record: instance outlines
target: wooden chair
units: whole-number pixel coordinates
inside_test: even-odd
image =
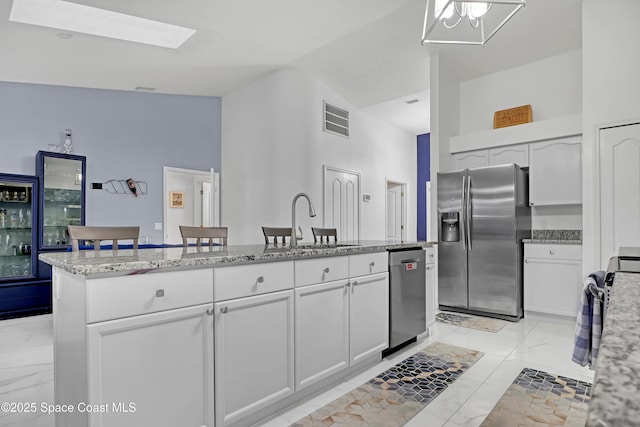
[[[285,238],[289,238],[290,240],[292,229],[291,227],[264,227],[263,225],[262,229],[264,236],[265,240],[265,244],[269,245],[269,238],[273,236],[273,244],[276,245],[278,244],[278,237],[281,237],[281,241],[284,246],[285,242]]]
[[[113,250],[118,250],[118,240],[133,240],[133,250],[138,250],[139,231],[140,227],[136,226],[110,227],[88,226],[75,226],[69,225],[68,230],[71,241],[73,253],[79,251],[79,241],[92,242],[95,251],[100,251],[100,247],[101,241],[106,240],[112,241]]]
[[[221,239],[222,245],[227,247],[228,227],[213,227],[191,226],[185,226],[181,225],[179,226],[184,248],[188,245],[188,239],[196,238],[196,246],[201,246],[203,240],[208,240],[208,246],[213,246],[216,242],[213,240]]]
[[[321,244],[323,241],[323,237],[327,244],[329,242],[329,238],[333,236],[334,243],[337,242],[337,228],[321,228],[311,227],[314,238],[314,243],[320,242]]]

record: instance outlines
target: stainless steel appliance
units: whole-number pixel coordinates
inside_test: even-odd
[[[438,173],[438,196],[439,245],[438,284],[440,308],[457,311],[486,313],[492,316],[515,320],[523,317],[523,250],[522,239],[531,236],[531,219],[528,201],[528,172],[513,164]]]
[[[389,348],[393,349],[415,338],[426,330],[425,299],[426,295],[425,280],[425,254],[423,248],[409,248],[389,251],[390,312],[390,341]]]

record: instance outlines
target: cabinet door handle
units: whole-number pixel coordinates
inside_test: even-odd
[[[549,251],[550,255],[554,255],[555,251],[552,249]]]
[[[259,276],[257,279],[257,283],[262,283],[264,282],[264,278],[263,276]]]
[[[156,297],[164,297],[165,294],[164,289],[163,289],[156,290],[156,294],[155,292]]]
[[[214,313],[214,309],[212,308],[208,309],[207,308],[206,313],[207,315],[212,316]]]
[[[225,306],[221,308],[220,310],[221,314],[222,312],[223,314],[228,312],[228,308],[229,307]]]
[[[358,281],[352,281],[351,284],[351,286],[356,286],[358,285]]]

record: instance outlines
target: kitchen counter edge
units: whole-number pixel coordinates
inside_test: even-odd
[[[346,255],[419,247],[426,248],[434,246],[432,242],[361,241],[350,243],[341,243],[337,245],[317,244],[300,244],[298,248],[257,245],[187,247],[178,247],[115,251],[111,250],[70,252],[42,253],[38,256],[40,261],[73,274],[102,277],[138,274],[159,270],[181,270],[299,259]]]

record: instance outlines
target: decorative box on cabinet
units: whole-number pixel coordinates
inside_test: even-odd
[[[576,204],[582,204],[581,190],[581,137],[570,137],[529,144],[529,160],[530,164],[529,175],[529,198],[530,206]]]
[[[524,248],[524,310],[573,317],[577,315],[582,287],[582,265],[581,261],[582,251],[581,245],[558,244],[547,244],[525,243]]]

